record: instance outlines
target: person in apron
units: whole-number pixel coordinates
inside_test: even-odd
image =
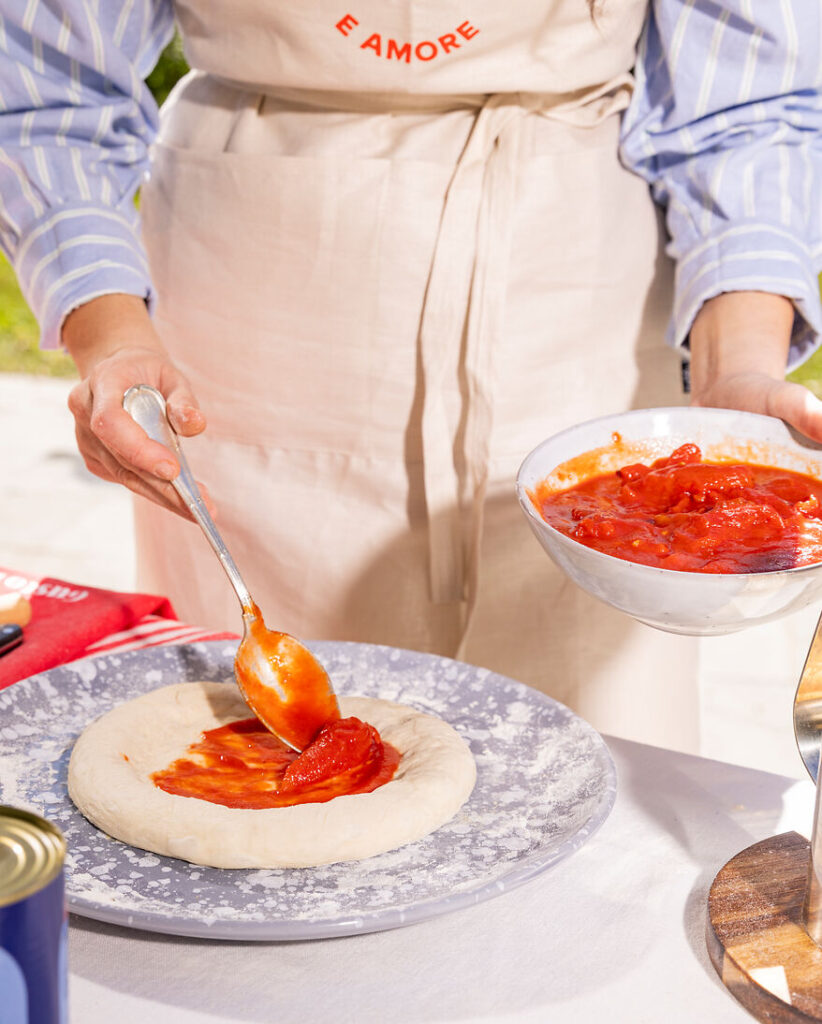
[[[173,492],[157,478],[174,475],[115,404],[129,384],[147,380],[164,390],[193,468],[217,507],[219,527],[269,625],[305,638],[381,643],[451,655],[522,680],[569,704],[603,731],[683,749],[698,750],[697,644],[631,621],[577,589],[541,552],[518,507],[512,484],[523,456],[546,437],[581,420],[630,408],[684,403],[678,354],[661,342],[670,313],[673,273],[659,212],[644,181],[619,160],[620,122],[631,102],[636,43],[648,13],[647,0],[607,0],[593,9],[583,0],[489,4],[360,3],[348,13],[336,5],[185,0],[174,7],[192,68],[166,103],[140,200],[142,232],[153,289],[153,328],[133,294],[82,303],[65,321],[62,337],[84,375],[71,400],[81,447],[92,470],[162,502],[136,501],[139,587],[169,595],[181,618],[214,628],[239,628],[239,609],[216,559],[196,526],[168,514]],[[705,370],[704,394],[716,379]]]

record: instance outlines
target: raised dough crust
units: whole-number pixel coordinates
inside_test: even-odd
[[[85,729],[75,744],[69,765],[68,790],[79,811],[106,833],[136,847],[200,864],[226,868],[304,867],[365,858],[422,838],[452,818],[471,793],[475,780],[475,763],[467,745],[445,721],[402,705],[372,698],[340,698],[342,716],[356,716],[373,725],[403,756],[393,780],[370,793],[336,797],[333,801],[266,809],[239,809],[163,792],[148,777],[184,754],[201,732],[249,716],[249,710],[233,684],[197,682],[163,687],[112,709]]]

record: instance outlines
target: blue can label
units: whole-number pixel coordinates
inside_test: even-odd
[[[66,975],[67,919],[65,908],[63,871],[46,886],[22,900],[0,908],[0,1024],[65,1024],[67,1018]]]
[[[27,991],[25,979],[19,965],[10,955],[0,948],[0,1004],[0,1024],[29,1024]]]
[[[67,992],[68,970],[67,960],[68,940],[68,916],[66,913],[61,931],[58,953],[58,1018],[59,1024],[67,1024],[68,1018],[68,1003]]]

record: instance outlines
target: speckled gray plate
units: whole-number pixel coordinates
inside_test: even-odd
[[[0,693],[0,802],[35,810],[60,826],[68,841],[67,890],[70,911],[95,919],[156,932],[239,940],[292,940],[344,935],[386,929],[414,922],[493,897],[541,873],[577,850],[607,817],[615,798],[615,770],[601,736],[567,708],[532,689],[488,671],[440,657],[380,646],[330,642],[310,645],[327,668],[339,694],[378,696],[436,714],[451,723],[470,744],[479,770],[474,793],[454,819],[422,840],[366,860],[307,869],[220,870],[151,854],[106,837],[77,811],[66,792],[67,765],[74,740],[88,723],[117,704],[161,686],[186,680],[231,680],[234,645],[218,642],[156,648],[88,659],[29,678]]]

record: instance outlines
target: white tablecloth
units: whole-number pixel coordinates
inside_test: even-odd
[[[814,797],[812,784],[624,741],[607,739],[618,769],[618,796],[614,810],[600,831],[576,854],[520,888],[470,908],[391,932],[299,943],[264,944],[182,939],[119,928],[71,917],[69,1002],[71,1024],[206,1024],[244,1022],[264,1024],[380,1024],[534,1022],[556,1024],[722,1024],[752,1020],[721,985],[708,959],[704,939],[707,892],[717,871],[731,857],[754,842],[792,829],[809,835]]]

